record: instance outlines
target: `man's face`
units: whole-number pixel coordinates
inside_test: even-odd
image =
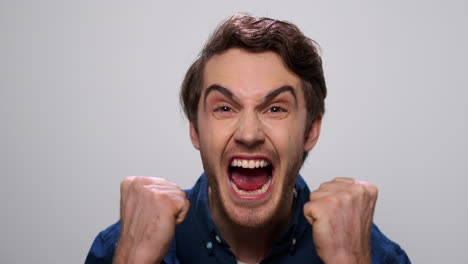
[[[209,59],[204,70],[202,91],[198,106],[198,134],[191,123],[191,138],[194,145],[200,151],[204,167],[210,186],[209,198],[212,211],[227,217],[236,224],[248,227],[256,227],[261,226],[291,212],[293,187],[302,164],[303,152],[311,149],[317,140],[320,129],[320,119],[306,130],[306,105],[300,79],[285,67],[280,57],[274,52],[251,53],[241,49],[233,48],[221,54],[216,55]]]

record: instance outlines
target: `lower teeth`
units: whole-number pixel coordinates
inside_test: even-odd
[[[231,179],[231,183],[233,187],[236,192],[242,195],[248,195],[252,196],[262,194],[266,192],[271,183],[271,177],[269,177],[268,182],[263,185],[262,188],[252,191],[247,191],[239,189],[233,181]]]

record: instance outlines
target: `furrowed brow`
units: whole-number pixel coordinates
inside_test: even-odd
[[[228,89],[222,86],[217,84],[212,84],[214,85],[210,85],[206,90],[204,96],[204,109],[206,105],[206,99],[211,92],[216,91],[231,99],[235,101],[235,95]]]
[[[279,95],[286,92],[290,92],[293,96],[296,104],[297,106],[297,98],[294,90],[292,86],[288,85],[286,85],[272,91],[265,96],[264,99],[264,103],[265,103],[270,101]]]

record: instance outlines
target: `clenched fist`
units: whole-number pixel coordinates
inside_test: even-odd
[[[371,263],[371,258],[370,239],[372,222],[378,191],[374,185],[349,178],[337,178],[332,181],[324,183],[315,191],[310,194],[310,201],[304,205],[304,214],[309,223],[312,225],[314,242],[318,254],[325,263]]]
[[[121,222],[121,232],[116,252],[114,258],[114,263],[161,263],[169,248],[174,235],[176,225],[182,222],[185,218],[189,209],[189,202],[186,198],[186,193],[175,184],[161,178],[143,177],[127,177],[121,184],[121,202],[120,206]]]

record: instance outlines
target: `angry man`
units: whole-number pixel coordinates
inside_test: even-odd
[[[220,25],[208,41],[197,60],[191,65],[184,79],[180,93],[181,103],[190,123],[190,137],[194,147],[200,151],[204,172],[191,190],[183,191],[177,185],[162,178],[144,177],[128,177],[121,184],[121,199],[120,220],[97,236],[86,259],[86,263],[232,263],[411,263],[404,251],[382,234],[372,221],[378,192],[373,184],[350,178],[337,178],[320,185],[319,189],[310,192],[299,172],[308,152],[313,149],[319,138],[327,90],[324,78],[321,59],[317,51],[316,44],[291,23],[267,18],[257,18],[247,15],[235,15]]]

